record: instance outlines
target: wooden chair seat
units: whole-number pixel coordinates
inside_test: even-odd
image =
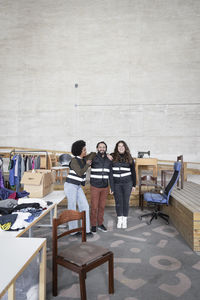
[[[105,255],[109,252],[109,250],[100,246],[98,246],[92,243],[84,242],[82,243],[73,245],[68,247],[64,250],[59,253],[58,254],[58,258],[66,260],[79,266],[88,264],[97,259],[100,258]]]

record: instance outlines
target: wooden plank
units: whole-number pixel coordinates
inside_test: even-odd
[[[196,229],[200,229],[200,220],[195,220],[193,223],[193,228]]]
[[[176,194],[173,194],[174,199],[175,199],[180,202],[180,203],[186,207],[190,210],[194,212],[197,210],[199,210],[200,212],[200,210],[196,204],[193,204],[192,200],[193,199],[189,200],[184,197],[184,195],[180,195],[179,193],[178,198]]]
[[[181,190],[176,190],[178,189],[174,190],[175,191],[171,194],[174,195],[175,193],[178,197],[178,195],[183,196],[187,199],[191,199],[192,197],[192,200],[200,202],[199,201],[199,196],[200,190],[195,189],[195,187],[191,187],[189,188],[186,186],[185,188]]]

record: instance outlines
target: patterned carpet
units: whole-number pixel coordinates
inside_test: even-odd
[[[108,295],[107,272],[107,264],[95,269],[88,273],[86,282],[87,296],[88,300],[107,300],[111,299],[120,300],[147,300],[151,299],[158,300],[176,299],[187,300],[193,300],[200,299],[200,257],[197,253],[193,252],[172,225],[165,225],[164,220],[154,220],[150,226],[146,224],[145,220],[139,221],[138,217],[141,213],[140,209],[134,208],[130,209],[127,229],[116,229],[116,216],[114,207],[107,207],[105,211],[105,224],[108,228],[108,232],[99,232],[92,238],[88,239],[89,242],[98,244],[110,249],[114,252],[114,266],[115,288],[115,295]],[[47,300],[54,299],[58,300],[71,299],[80,299],[79,286],[79,280],[78,276],[65,268],[59,267],[59,274],[58,297],[53,297],[51,291],[51,284],[52,280],[51,275],[52,258],[51,245],[51,232],[49,228],[43,228],[42,227],[34,229],[34,236],[47,237],[48,245],[49,249],[47,255]],[[63,248],[72,242],[76,242],[79,238],[66,237],[66,241],[62,246]]]
[[[146,224],[145,220],[140,221],[138,217],[142,212],[136,208],[130,208],[127,229],[116,229],[116,216],[114,207],[107,207],[105,211],[105,224],[108,228],[108,232],[99,232],[92,238],[88,239],[89,242],[98,244],[110,249],[114,252],[114,264],[115,292],[112,296],[108,294],[107,270],[107,263],[87,273],[86,286],[88,300],[148,300],[152,299],[157,300],[172,300],[176,299],[187,300],[195,300],[200,299],[200,258],[199,253],[193,252],[172,225],[165,225],[164,220],[154,220],[150,226]],[[46,237],[48,250],[47,253],[47,300],[80,299],[79,284],[79,279],[77,274],[59,266],[58,272],[59,276],[58,281],[58,297],[52,297],[52,272],[51,229],[46,227],[34,227],[33,233],[35,237]],[[33,272],[28,269],[18,282],[18,286],[22,287],[22,277],[25,284]],[[66,237],[61,246],[65,248],[69,243],[76,242],[79,238],[70,237]],[[18,293],[20,300],[26,299],[37,300],[32,296],[23,299],[22,293]],[[46,216],[43,222],[47,223],[49,216]],[[32,284],[34,284],[34,280],[32,275]],[[58,213],[63,209],[59,208]]]

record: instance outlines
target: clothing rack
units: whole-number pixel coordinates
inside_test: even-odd
[[[12,154],[19,154],[24,153],[22,154],[27,154],[27,155],[35,153],[36,154],[45,153],[46,155],[46,169],[48,169],[48,152],[45,150],[27,150],[29,151],[25,150],[18,150],[12,149],[10,152],[10,156],[11,158]]]

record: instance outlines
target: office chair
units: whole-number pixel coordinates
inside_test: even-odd
[[[86,300],[86,288],[85,281],[87,272],[107,262],[108,262],[108,271],[109,291],[110,295],[114,293],[114,275],[113,267],[114,269],[113,258],[113,252],[109,251],[109,250],[90,242],[86,242],[86,228],[85,211],[81,212],[76,211],[72,210],[66,210],[61,213],[59,217],[53,219],[53,296],[57,296],[58,268],[58,264],[73,271],[79,274],[81,300]],[[82,243],[76,243],[70,246],[66,246],[66,250],[58,251],[58,239],[75,232],[80,232],[81,230],[82,236]],[[71,230],[67,230],[59,235],[58,232],[58,226],[65,223],[74,220],[81,220],[82,226]]]
[[[149,220],[147,223],[149,226],[154,218],[156,219],[159,217],[158,216],[165,220],[167,223],[168,225],[169,223],[169,216],[161,212],[160,211],[160,207],[163,205],[168,205],[170,196],[173,189],[178,180],[179,176],[180,176],[181,164],[180,162],[175,162],[174,165],[174,172],[172,177],[165,189],[163,193],[161,189],[160,193],[144,193],[144,200],[147,201],[147,204],[153,204],[156,206],[155,207],[154,211],[150,213],[144,214],[140,216],[139,217],[140,221],[143,217],[150,216],[151,216],[150,222]]]
[[[179,162],[180,160],[181,164],[180,178],[181,180],[181,189],[183,189],[184,185],[184,168],[183,155],[179,155],[181,156],[177,156],[177,162]],[[163,170],[165,169],[161,170],[161,184],[165,189],[166,185],[166,178],[168,174],[169,176],[173,174],[173,170]],[[178,178],[177,185],[179,188],[179,180]]]

